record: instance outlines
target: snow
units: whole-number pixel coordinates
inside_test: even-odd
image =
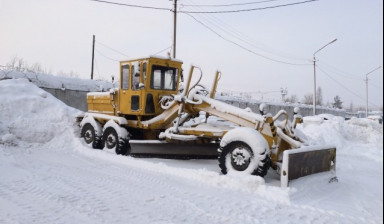
[[[91,92],[87,93],[87,97],[91,96],[92,98],[93,96],[93,99],[103,98],[110,97],[111,93],[110,91],[108,92]],[[111,90],[113,91],[112,88]]]
[[[75,78],[54,76],[49,74],[44,74],[29,72],[21,72],[13,70],[0,70],[0,80],[7,79],[24,78],[34,83],[39,87],[60,89],[65,90],[65,89],[85,91],[90,92],[88,91],[93,91],[97,92],[101,91],[105,91],[114,87],[112,83],[106,81],[100,80],[94,80]]]
[[[92,126],[95,131],[95,135],[98,136],[102,136],[102,128],[101,124],[96,121],[92,116],[85,116],[82,120],[80,124],[80,127],[82,127],[86,124],[88,124],[92,125]]]
[[[248,120],[256,123],[258,122],[262,122],[264,119],[261,115],[242,109],[236,107],[207,97],[200,95],[196,94],[195,96],[194,94],[194,98],[198,100],[201,100],[209,104],[212,108],[216,109],[221,112],[225,113],[229,113],[239,117],[241,117]]]
[[[114,116],[98,113],[84,113],[84,118],[82,122],[81,125],[86,123],[85,122],[84,119],[90,117],[90,119],[98,118],[106,120],[112,120],[121,125],[124,125],[128,123],[127,119],[126,119],[123,117]]]
[[[383,223],[383,126],[372,120],[353,118],[347,121],[340,117],[324,120],[320,123],[306,123],[298,125],[298,131],[306,135],[308,141],[314,144],[329,144],[337,146],[337,172],[338,182],[329,183],[329,175],[325,172],[292,181],[288,188],[280,188],[279,176],[271,169],[265,178],[244,175],[240,176],[221,175],[216,160],[169,160],[153,158],[146,159],[115,155],[104,150],[93,150],[79,138],[79,129],[74,123],[79,111],[67,106],[25,79],[0,80],[0,223],[139,223],[160,224],[183,223],[191,224],[224,223]]]
[[[116,129],[117,134],[120,140],[121,139],[126,139],[130,136],[129,135],[128,131],[124,128],[121,127],[116,123],[112,120],[110,120],[104,125],[103,129],[103,133],[107,128],[112,127],[115,131]]]

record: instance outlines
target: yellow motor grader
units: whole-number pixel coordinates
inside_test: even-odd
[[[218,158],[222,174],[243,173],[264,177],[271,166],[281,175],[281,186],[288,186],[288,181],[319,172],[335,170],[336,154],[336,148],[331,146],[309,146],[305,142],[295,135],[295,126],[302,121],[302,117],[296,112],[292,122],[288,118],[288,114],[283,110],[274,116],[270,114],[264,114],[262,108],[259,115],[249,110],[239,108],[214,99],[217,85],[221,72],[216,73],[212,87],[210,91],[199,84],[202,74],[200,69],[200,80],[192,84],[192,77],[197,67],[191,66],[190,72],[184,86],[180,85],[183,79],[181,60],[151,56],[150,57],[120,62],[120,78],[119,87],[106,92],[95,92],[87,94],[88,111],[81,119],[81,137],[95,149],[114,149],[117,154],[137,156],[144,155],[164,155],[174,157],[192,158],[201,156],[214,157]]]

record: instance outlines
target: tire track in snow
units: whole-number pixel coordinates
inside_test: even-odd
[[[294,220],[301,221],[325,221],[330,220],[333,218],[338,218],[342,217],[345,221],[345,223],[356,223],[356,220],[352,217],[344,217],[344,215],[331,211],[319,210],[309,206],[305,206],[295,205],[296,206],[280,204],[279,205],[276,210],[276,206],[270,206],[271,202],[263,198],[257,197],[257,194],[251,194],[258,202],[254,214],[253,212],[249,213],[249,207],[254,208],[254,204],[248,204],[246,199],[242,201],[246,203],[238,203],[238,207],[245,212],[234,213],[234,212],[230,210],[226,211],[224,206],[219,208],[225,211],[214,211],[219,214],[210,216],[220,217],[220,221],[215,220],[210,220],[210,223],[220,223],[224,220],[230,223],[235,223],[240,219],[244,223],[253,223],[257,220],[262,220],[262,223],[268,223],[272,220],[270,216],[265,219],[261,218],[267,213],[275,214],[272,219],[277,222],[280,221],[285,221],[278,218],[282,215],[274,211],[277,210],[286,212]],[[128,167],[140,173],[146,171],[151,177],[155,172],[161,176],[168,176],[172,178],[180,178],[180,175],[169,175],[169,172],[162,172],[161,170],[155,171],[151,168],[146,170],[144,169],[139,169],[131,164],[124,164]],[[188,192],[184,192],[187,196],[182,199],[185,204],[191,198],[203,198],[207,195],[193,194]],[[214,204],[204,207],[204,209],[211,208],[212,206],[217,208],[217,204],[230,204],[232,200],[223,200],[217,197]],[[312,220],[305,216],[297,215],[298,211],[308,211],[307,214],[312,214],[311,216],[316,218]],[[196,207],[192,201],[189,205],[190,209],[202,207],[198,205]],[[234,215],[223,218],[223,214],[232,214]],[[268,209],[262,209],[263,212],[258,212],[261,206]],[[318,213],[325,214],[332,218],[324,217]],[[232,201],[238,201],[238,196],[235,196]],[[127,159],[127,163],[135,159],[131,158]],[[234,191],[235,195],[239,194],[240,192]],[[175,194],[175,189],[171,192]],[[236,222],[231,222],[235,218]],[[178,182],[176,186],[181,185]],[[187,181],[192,181],[189,179],[187,178]],[[181,195],[177,195],[177,197],[181,197]],[[207,214],[207,210],[205,210],[205,214]],[[185,174],[188,175],[188,170]],[[170,167],[164,167],[168,169]],[[285,209],[280,209],[282,207]]]
[[[286,221],[301,223],[323,223],[335,220],[345,220],[339,223],[358,223],[349,217],[344,217],[339,213],[319,210],[313,207],[272,202],[252,192],[246,192],[220,186],[214,186],[193,179],[183,178],[182,174],[189,175],[191,170],[174,168],[178,175],[172,175],[170,170],[162,173],[162,170],[144,169],[133,164],[129,165],[75,153],[63,153],[59,151],[39,150],[31,153],[18,155],[12,162],[17,164],[18,168],[24,171],[23,175],[18,175],[18,180],[9,175],[4,182],[0,181],[1,187],[0,194],[7,203],[25,212],[13,212],[10,208],[0,212],[1,217],[8,217],[3,219],[4,223],[10,222],[30,223],[31,220],[40,223],[67,223],[73,220],[79,223],[182,223],[245,223],[278,223]],[[136,159],[121,157],[124,161],[129,162]],[[156,166],[160,168],[165,166]]]

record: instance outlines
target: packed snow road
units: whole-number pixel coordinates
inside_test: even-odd
[[[234,177],[221,175],[216,160],[182,160],[142,159],[116,155],[105,150],[92,150],[79,137],[78,128],[72,124],[77,112],[58,101],[53,97],[25,80],[0,80],[0,223],[151,223],[155,224],[188,223],[194,224],[199,223],[383,223],[383,153],[382,126],[368,121],[355,120],[346,122],[336,117],[319,125],[306,125],[300,129],[309,136],[309,141],[336,144],[338,149],[337,160],[337,174],[339,182],[328,183],[330,175],[326,173],[319,174],[292,181],[289,188],[280,188],[278,177],[271,169],[265,179],[253,176]]]

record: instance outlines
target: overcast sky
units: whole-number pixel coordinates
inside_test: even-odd
[[[317,53],[317,84],[322,88],[324,103],[331,102],[336,95],[340,96],[347,109],[352,102],[354,106],[365,105],[365,74],[383,64],[383,0],[320,0],[291,6],[237,13],[197,14],[178,13],[177,57],[184,62],[184,70],[187,75],[191,64],[200,66],[204,73],[204,82],[209,85],[217,68],[222,72],[219,90],[231,90],[261,92],[270,97],[279,98],[279,90],[283,88],[288,90],[288,95],[296,94],[300,101],[305,94],[313,94],[313,53],[335,38],[338,40]],[[160,52],[172,45],[173,15],[171,11],[165,10],[146,9],[113,5],[87,0],[0,0],[0,65],[4,65],[16,56],[25,59],[29,64],[40,63],[44,68],[53,73],[63,72],[67,73],[74,72],[82,78],[89,78],[91,67],[92,35],[96,35],[96,54],[95,78],[106,79],[118,74],[118,61],[150,55],[158,52],[165,57],[168,51]],[[179,10],[188,11],[220,11],[262,8],[305,1],[303,0],[275,0],[271,1],[233,0],[179,0]],[[370,106],[374,109],[383,105],[383,68],[369,74],[369,96]],[[164,0],[109,0],[121,3],[171,9],[174,1]],[[225,7],[187,6],[190,5],[223,5],[260,2],[259,3]]]

